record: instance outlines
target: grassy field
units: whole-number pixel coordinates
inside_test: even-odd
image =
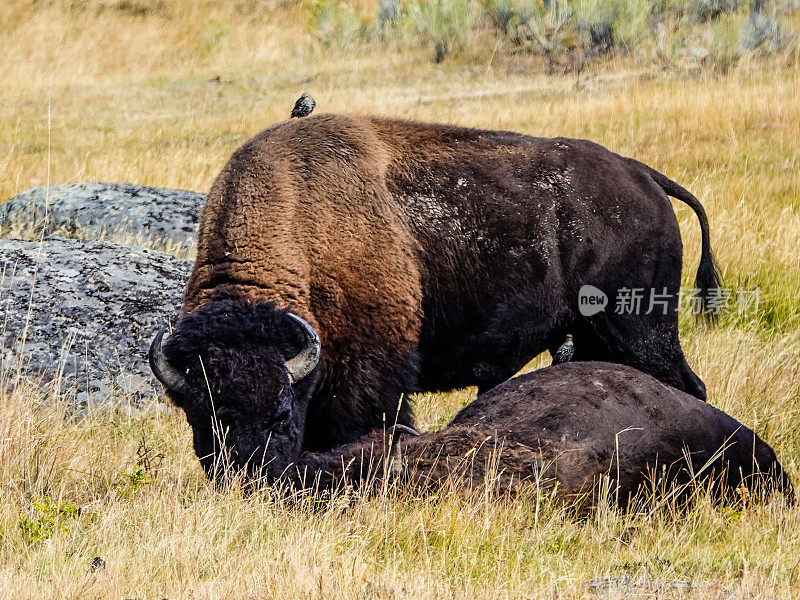
[[[603,58],[581,75],[546,76],[538,62],[494,51],[485,41],[436,66],[427,48],[374,45],[343,52],[324,51],[310,43],[300,3],[264,2],[7,0],[0,4],[0,74],[0,199],[34,186],[74,181],[119,181],[205,191],[233,148],[267,125],[286,118],[300,92],[311,91],[321,111],[365,112],[529,133],[587,138],[652,165],[692,190],[705,204],[726,287],[762,290],[756,314],[726,314],[715,328],[682,317],[682,336],[689,361],[709,387],[709,401],[752,427],[773,446],[794,480],[800,480],[800,71],[796,59],[742,60],[723,76],[712,71],[651,69],[621,58]],[[237,492],[216,493],[205,481],[191,449],[189,429],[175,409],[141,414],[123,410],[75,421],[64,416],[65,407],[45,389],[5,380],[0,391],[0,598],[576,598],[589,597],[796,598],[800,593],[800,509],[779,502],[742,509],[715,507],[703,501],[686,514],[622,515],[603,511],[582,522],[533,497],[513,502],[487,494],[417,500],[398,494],[290,506],[265,494],[244,500]],[[469,391],[415,398],[421,428],[438,428],[475,392]],[[688,285],[698,262],[699,230],[692,211],[676,204],[686,249],[685,280]],[[94,556],[105,560],[105,568],[90,568]]]

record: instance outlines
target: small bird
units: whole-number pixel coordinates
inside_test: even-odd
[[[295,118],[304,117],[310,115],[316,106],[314,99],[307,93],[303,93],[296,102],[289,118]]]
[[[96,555],[91,562],[88,571],[90,573],[96,573],[104,571],[106,567],[106,562],[100,557]]]
[[[567,334],[565,341],[557,350],[553,356],[553,360],[552,365],[554,365],[568,362],[574,357],[574,347],[572,334]]]

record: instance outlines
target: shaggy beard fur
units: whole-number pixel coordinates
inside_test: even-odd
[[[296,323],[285,310],[278,310],[273,304],[226,298],[211,302],[180,320],[174,332],[164,345],[164,353],[173,366],[186,374],[183,394],[171,390],[170,397],[183,410],[193,430],[195,451],[209,476],[214,477],[227,467],[244,468],[253,476],[264,472],[276,476],[286,467],[283,457],[293,457],[301,448],[308,394],[315,380],[315,372],[294,383],[290,380],[285,361],[298,354],[306,342]]]

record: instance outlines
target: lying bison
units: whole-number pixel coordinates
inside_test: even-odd
[[[607,363],[585,362],[553,366],[511,380],[482,395],[458,413],[450,424],[438,432],[414,437],[403,436],[396,432],[388,457],[386,437],[380,430],[359,441],[326,452],[301,454],[299,439],[292,451],[274,457],[263,473],[272,481],[282,479],[298,485],[327,489],[349,482],[356,485],[381,482],[385,476],[398,477],[425,491],[456,479],[473,484],[489,483],[507,491],[536,483],[569,503],[595,500],[604,475],[611,477],[610,498],[624,508],[638,492],[653,489],[687,495],[692,483],[709,482],[711,491],[719,497],[731,497],[741,487],[761,496],[779,490],[792,500],[792,486],[771,448],[753,432],[723,412],[630,367]]]
[[[173,334],[152,346],[151,361],[173,400],[184,409],[194,432],[196,454],[205,458],[216,449],[211,417],[215,412],[234,460],[243,463],[265,453],[267,442],[278,444],[276,428],[285,418],[296,422],[295,407],[310,395],[303,431],[306,449],[324,449],[356,439],[397,415],[399,423],[414,424],[406,394],[475,385],[483,392],[506,380],[536,354],[557,348],[569,332],[575,336],[575,361],[604,360],[631,365],[702,399],[706,388],[686,363],[678,338],[677,308],[682,256],[680,232],[668,195],[686,202],[699,217],[703,248],[696,283],[704,294],[717,284],[704,209],[688,191],[647,166],[584,140],[531,138],[523,135],[368,117],[314,115],[278,124],[257,135],[236,151],[212,186],[201,220],[196,263],[186,291],[181,318]],[[616,289],[651,288],[671,295],[665,306],[632,314],[614,311]],[[610,294],[610,308],[587,318],[580,313],[577,292],[588,283]],[[321,356],[306,340],[321,339]]]

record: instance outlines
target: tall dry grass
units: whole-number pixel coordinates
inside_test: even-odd
[[[300,92],[311,91],[321,111],[367,112],[530,133],[588,138],[654,166],[692,190],[705,204],[726,286],[762,289],[759,311],[753,315],[726,314],[717,327],[704,327],[685,314],[681,332],[688,359],[709,386],[710,401],[748,424],[773,445],[790,473],[800,478],[800,139],[800,67],[784,61],[742,62],[723,77],[700,73],[691,76],[647,71],[621,61],[598,64],[577,82],[574,76],[545,77],[523,59],[474,50],[436,67],[424,47],[400,53],[378,45],[342,53],[322,52],[309,41],[301,3],[238,0],[224,3],[197,1],[8,0],[0,4],[0,74],[0,199],[46,181],[47,109],[52,107],[51,181],[110,180],[205,191],[233,148],[263,127],[286,117]],[[800,592],[800,511],[777,503],[737,510],[701,503],[687,514],[644,517],[603,512],[584,522],[530,497],[518,501],[479,495],[416,500],[403,496],[289,505],[266,494],[253,499],[215,491],[206,483],[192,453],[188,428],[176,411],[139,414],[123,410],[73,420],[45,388],[6,382],[0,395],[0,597],[15,598],[402,598],[438,598],[625,597],[646,592],[655,597],[796,597]],[[415,402],[423,429],[443,425],[474,391],[416,397]],[[697,266],[699,231],[692,211],[676,202],[686,249],[686,284]],[[93,557],[103,557],[106,569],[90,572]]]
[[[75,421],[62,406],[21,387],[0,401],[0,434],[4,443],[0,467],[2,480],[0,596],[11,598],[107,598],[111,597],[168,598],[432,598],[581,597],[594,591],[625,598],[635,587],[663,597],[792,597],[796,592],[797,555],[800,550],[800,512],[778,501],[745,509],[716,507],[703,498],[688,513],[667,509],[654,513],[625,515],[603,510],[581,521],[543,498],[528,496],[509,499],[480,491],[419,500],[396,490],[374,496],[338,494],[319,503],[305,497],[293,502],[275,497],[268,491],[247,499],[236,491],[216,492],[205,479],[192,456],[185,425],[177,412],[131,417],[109,412]],[[91,569],[96,556],[104,559],[103,569]]]

